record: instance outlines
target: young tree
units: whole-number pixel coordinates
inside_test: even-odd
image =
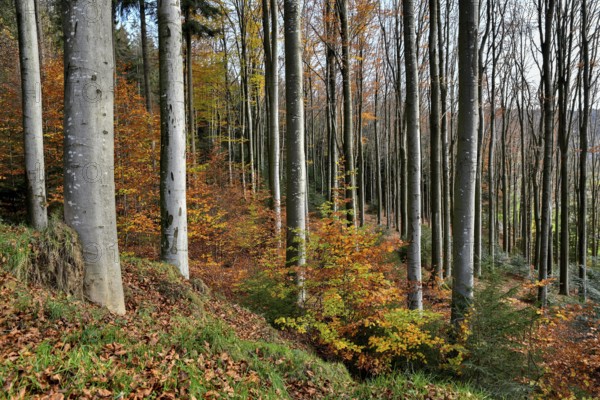
[[[34,0],[16,0],[16,10],[19,40],[23,118],[23,126],[25,157],[25,167],[27,186],[27,207],[29,223],[38,231],[46,228],[48,219],[47,215],[43,142],[43,132],[40,63],[35,7]]]
[[[406,84],[406,116],[407,124],[408,182],[407,195],[408,199],[407,218],[408,239],[409,245],[407,260],[408,281],[411,286],[408,296],[408,304],[410,309],[422,309],[421,266],[421,165],[419,115],[419,86],[416,43],[415,17],[414,0],[403,0],[403,7],[405,52]]]
[[[451,321],[458,325],[464,317],[473,300],[473,260],[475,183],[477,162],[478,78],[478,38],[479,0],[467,0],[459,2],[459,26],[458,49],[459,80],[457,157],[454,193],[455,197],[453,223],[454,241],[453,252],[454,266],[453,271],[452,310]]]
[[[186,145],[184,89],[183,74],[181,9],[178,0],[171,1],[161,0],[158,5],[159,41],[161,136],[160,178],[161,232],[161,259],[176,266],[185,278],[189,278],[186,191]]]
[[[305,300],[303,268],[305,264],[306,216],[305,210],[306,196],[306,169],[304,139],[304,103],[301,26],[301,7],[300,0],[284,0],[284,31],[285,53],[286,93],[286,114],[287,164],[287,197],[286,201],[287,225],[287,246],[286,259],[288,266],[298,267],[297,282],[299,288],[298,304],[302,305]]]
[[[113,86],[114,66],[111,6],[110,0],[98,0],[93,3],[93,8],[82,6],[81,1],[67,0],[63,2],[65,50],[64,55],[65,76],[64,147],[64,213],[66,222],[77,232],[83,249],[85,266],[84,289],[87,298],[119,314],[125,313],[116,225],[114,170],[114,112],[113,108],[114,100]]]

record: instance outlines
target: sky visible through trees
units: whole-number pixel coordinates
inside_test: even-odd
[[[571,322],[596,307],[600,299],[600,2],[587,0],[172,0],[0,0],[0,47],[6,55],[0,62],[0,217],[9,224],[27,223],[33,231],[48,232],[58,220],[77,237],[83,267],[82,290],[86,299],[119,315],[130,313],[121,264],[127,255],[171,264],[186,282],[215,290],[264,314],[273,325],[305,335],[311,343],[365,376],[387,372],[404,364],[422,367],[434,359],[435,369],[457,375],[492,356],[477,353],[492,321],[490,308],[511,304],[499,318],[519,309],[531,311],[536,328],[494,333],[516,362],[525,342],[542,346],[543,326],[570,312]],[[581,371],[582,392],[600,388],[600,375],[592,372],[599,355],[582,356],[588,363]],[[551,374],[532,385],[534,393],[559,397],[569,393]],[[553,331],[595,336],[597,315],[580,331],[565,322]],[[566,360],[573,343],[560,347]],[[516,380],[498,371],[497,381]]]

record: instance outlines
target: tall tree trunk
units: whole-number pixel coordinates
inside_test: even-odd
[[[342,51],[341,68],[343,87],[343,127],[344,149],[344,156],[346,204],[348,223],[356,226],[356,174],[354,162],[353,123],[352,99],[350,75],[350,34],[348,24],[348,0],[336,0],[339,15],[342,46]]]
[[[450,2],[446,1],[446,14],[445,35],[442,34],[442,24],[440,14],[440,6],[437,10],[438,14],[437,20],[438,28],[438,40],[440,75],[441,124],[442,150],[442,174],[443,196],[443,260],[444,264],[443,268],[444,278],[451,277],[452,248],[451,235],[451,212],[450,201],[451,197],[450,160],[451,155],[448,134],[447,98],[448,86],[446,80],[448,63],[444,55],[444,45],[448,42],[449,30],[449,24],[448,20],[450,11]]]
[[[421,263],[421,167],[419,113],[419,84],[417,60],[414,0],[403,0],[403,6],[406,78],[406,114],[407,126],[408,180],[407,184],[408,200],[407,216],[408,230],[407,238],[409,245],[407,259],[407,271],[410,288],[408,294],[408,308],[422,310]]]
[[[27,187],[27,211],[29,223],[37,230],[44,230],[48,224],[46,197],[44,153],[43,148],[42,93],[41,83],[40,60],[36,20],[35,4],[33,0],[17,0],[16,5],[16,12],[18,29],[21,78],[23,130],[25,157],[25,168]]]
[[[79,1],[63,1],[65,49],[64,54],[65,77],[64,144],[64,213],[66,223],[77,232],[84,254],[85,271],[84,276],[84,291],[87,298],[119,314],[125,313],[116,224],[114,173],[114,95],[112,90],[114,74],[114,56],[112,44],[111,0],[98,0],[95,4],[98,11],[92,18]]]
[[[552,172],[553,138],[554,98],[553,92],[551,70],[551,51],[552,37],[553,33],[552,28],[554,16],[555,0],[546,0],[544,3],[544,10],[545,16],[543,40],[541,45],[543,61],[543,75],[542,73],[544,95],[543,100],[544,134],[544,153],[543,157],[541,218],[540,241],[540,253],[538,269],[539,274],[538,279],[540,282],[546,280],[548,276],[548,269],[549,259],[548,250],[550,245],[551,215]],[[538,300],[543,308],[547,304],[547,285],[539,286],[538,295]]]
[[[376,65],[375,97],[374,100],[374,128],[375,150],[375,164],[376,174],[377,196],[377,224],[382,225],[383,197],[381,170],[381,159],[380,140],[378,126],[378,109],[379,89],[380,85],[379,78],[379,71]]]
[[[140,29],[142,50],[143,72],[144,90],[146,109],[148,113],[152,114],[152,104],[150,84],[149,71],[148,49],[147,28],[146,22],[145,1],[147,0],[139,0],[140,25]]]
[[[334,36],[332,1],[336,0],[325,0],[325,13],[326,57],[326,88],[327,102],[326,107],[327,127],[329,159],[329,179],[328,198],[332,205],[334,211],[337,211],[338,205],[337,195],[338,193],[338,163],[337,140],[337,124],[336,101],[336,85],[335,52],[333,40]]]
[[[459,33],[458,42],[459,86],[459,105],[456,172],[455,179],[454,197],[461,200],[455,202],[453,226],[454,230],[454,259],[451,320],[457,327],[464,318],[473,300],[473,253],[475,184],[477,163],[478,83],[478,36],[479,0],[460,1],[459,8]]]
[[[281,230],[282,223],[281,218],[281,200],[279,168],[280,160],[279,154],[280,150],[279,135],[279,97],[278,88],[279,84],[278,75],[278,25],[277,4],[276,0],[263,0],[262,4],[263,8],[263,18],[265,62],[265,82],[267,90],[267,99],[268,105],[267,110],[269,142],[269,183],[272,199],[272,206],[275,213],[275,234],[279,237]]]
[[[359,216],[358,220],[361,227],[364,226],[365,220],[365,163],[364,156],[363,133],[363,119],[362,121],[363,104],[364,60],[363,62],[364,52],[364,38],[359,39],[360,43],[357,79],[357,120],[358,168],[358,183],[357,192],[358,198],[358,212]]]
[[[159,42],[161,133],[160,186],[161,222],[161,259],[177,267],[185,279],[189,278],[186,191],[186,143],[185,120],[185,101],[183,79],[183,58],[181,54],[182,41],[181,14],[179,0],[160,0],[158,4]]]
[[[429,0],[430,10],[429,55],[431,82],[431,109],[430,113],[431,159],[430,165],[431,173],[431,212],[432,216],[431,220],[432,240],[431,248],[432,254],[432,267],[435,275],[439,280],[443,279],[442,250],[442,229],[441,182],[440,178],[441,164],[441,155],[440,151],[441,139],[440,122],[441,118],[440,111],[441,106],[439,56],[437,49],[438,43],[438,23],[437,19],[439,16],[439,0]]]
[[[284,0],[284,29],[286,85],[286,108],[287,112],[286,123],[287,149],[287,195],[286,199],[287,235],[287,248],[286,259],[288,266],[297,266],[297,282],[299,289],[298,303],[302,306],[305,300],[304,278],[306,221],[305,217],[306,187],[306,169],[304,143],[304,107],[301,24],[301,9],[300,0]]]
[[[579,298],[584,303],[587,298],[587,188],[587,169],[588,147],[588,131],[590,108],[590,90],[591,83],[589,45],[588,32],[588,11],[587,0],[582,0],[581,9],[581,59],[583,66],[582,88],[583,100],[581,113],[580,133],[579,186],[578,241]]]
[[[187,132],[190,145],[192,160],[192,165],[196,165],[197,156],[196,153],[196,134],[194,112],[193,76],[192,34],[189,28],[185,33],[185,44],[186,48],[185,57],[185,63],[186,77],[185,81],[186,85],[187,103],[186,101]],[[189,8],[186,8],[185,13],[185,20],[189,22],[190,16],[190,12]]]

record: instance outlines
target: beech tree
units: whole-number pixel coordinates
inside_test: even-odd
[[[269,185],[272,197],[272,206],[275,213],[275,232],[278,237],[281,230],[281,212],[280,167],[279,111],[279,85],[278,68],[279,64],[278,55],[278,10],[276,0],[262,0],[263,16],[263,40],[265,59],[265,84],[267,91],[267,96],[268,106],[267,110],[269,143]]]
[[[38,32],[36,22],[36,13],[34,0],[16,0],[16,9],[19,43],[23,116],[23,131],[25,155],[25,172],[27,184],[27,211],[30,224],[38,231],[46,228],[48,220],[47,214],[43,141],[42,100],[41,76],[40,71],[40,57],[38,49]]]
[[[458,65],[459,69],[458,128],[456,169],[454,193],[453,244],[453,266],[452,309],[451,319],[456,325],[461,322],[469,308],[473,298],[473,254],[475,185],[477,161],[478,77],[478,38],[479,0],[460,1],[459,10]]]
[[[544,27],[540,26],[541,47],[543,62],[542,66],[543,70],[542,76],[543,90],[543,140],[544,141],[542,183],[541,216],[540,247],[538,262],[538,278],[540,282],[545,281],[548,277],[549,252],[551,225],[551,209],[552,173],[554,141],[553,132],[554,104],[554,93],[551,64],[552,30],[555,7],[555,0],[545,0],[540,2],[538,12],[544,16]],[[538,300],[543,307],[547,304],[547,285],[540,285],[538,292]]]
[[[347,216],[349,223],[356,225],[356,175],[354,157],[354,138],[353,121],[352,98],[350,75],[350,34],[348,24],[348,0],[336,0],[340,24],[340,28],[342,45],[341,66],[343,93],[343,128],[344,162],[345,189]]]
[[[431,86],[430,95],[431,99],[430,116],[431,159],[430,163],[431,185],[431,207],[432,219],[431,223],[432,233],[432,241],[431,245],[432,259],[432,267],[438,279],[443,279],[442,250],[443,243],[442,236],[442,185],[440,177],[441,175],[441,131],[440,127],[441,115],[440,71],[438,47],[439,44],[438,37],[439,0],[429,0],[429,6],[430,14],[429,47],[430,81]]]
[[[87,298],[119,314],[125,313],[116,225],[114,171],[114,101],[113,84],[114,68],[111,5],[110,0],[99,0],[89,7],[76,0],[65,0],[63,4],[64,62],[65,74],[64,137],[64,209],[65,221],[77,232],[84,254],[85,269],[84,282],[84,292]]]
[[[407,191],[408,201],[407,216],[408,240],[409,246],[407,260],[407,269],[409,285],[408,304],[410,309],[422,309],[421,266],[421,165],[419,117],[419,84],[417,60],[414,0],[403,0],[403,7],[406,75],[406,104],[408,169],[407,180],[408,186]]]
[[[287,191],[286,206],[287,244],[286,261],[289,266],[298,268],[297,273],[297,282],[299,289],[298,303],[302,305],[305,300],[303,268],[306,262],[305,248],[306,234],[306,170],[304,136],[304,103],[302,53],[301,8],[300,0],[284,0],[284,32],[285,54],[286,94],[286,127],[287,165],[286,169],[287,181],[286,187]]]
[[[159,0],[158,4],[160,101],[161,121],[160,185],[161,231],[161,259],[177,267],[185,278],[189,278],[186,191],[186,146],[185,113],[182,47],[182,35],[181,12],[179,0]]]

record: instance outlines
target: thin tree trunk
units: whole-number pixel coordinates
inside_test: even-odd
[[[579,296],[581,302],[585,302],[587,298],[587,205],[587,169],[588,147],[588,131],[590,108],[590,88],[591,84],[590,67],[589,42],[587,28],[588,30],[588,11],[587,0],[582,0],[581,9],[581,55],[583,67],[582,87],[583,101],[581,113],[580,134],[579,184],[578,243]]]
[[[342,46],[342,55],[341,68],[343,87],[343,123],[345,183],[347,219],[349,224],[356,225],[356,174],[354,162],[353,123],[352,99],[350,75],[350,36],[348,24],[348,0],[336,0],[339,15]]]
[[[46,196],[43,139],[42,96],[40,62],[35,6],[34,0],[20,0],[15,2],[18,30],[21,79],[23,128],[25,165],[25,171],[27,186],[27,213],[29,222],[36,230],[42,230],[46,228],[48,222]]]
[[[431,217],[432,243],[431,247],[432,255],[432,267],[435,275],[439,280],[443,279],[442,250],[443,243],[442,232],[443,227],[442,223],[441,184],[440,176],[441,168],[441,135],[440,126],[441,114],[440,75],[438,47],[438,32],[439,0],[429,0],[430,10],[429,54],[431,82],[431,109],[430,113],[431,153],[430,171],[431,177]]]
[[[149,68],[147,34],[146,16],[145,9],[145,0],[139,0],[140,25],[140,29],[142,50],[143,72],[144,88],[144,92],[146,109],[148,113],[152,114],[152,105],[150,83],[149,72]]]

